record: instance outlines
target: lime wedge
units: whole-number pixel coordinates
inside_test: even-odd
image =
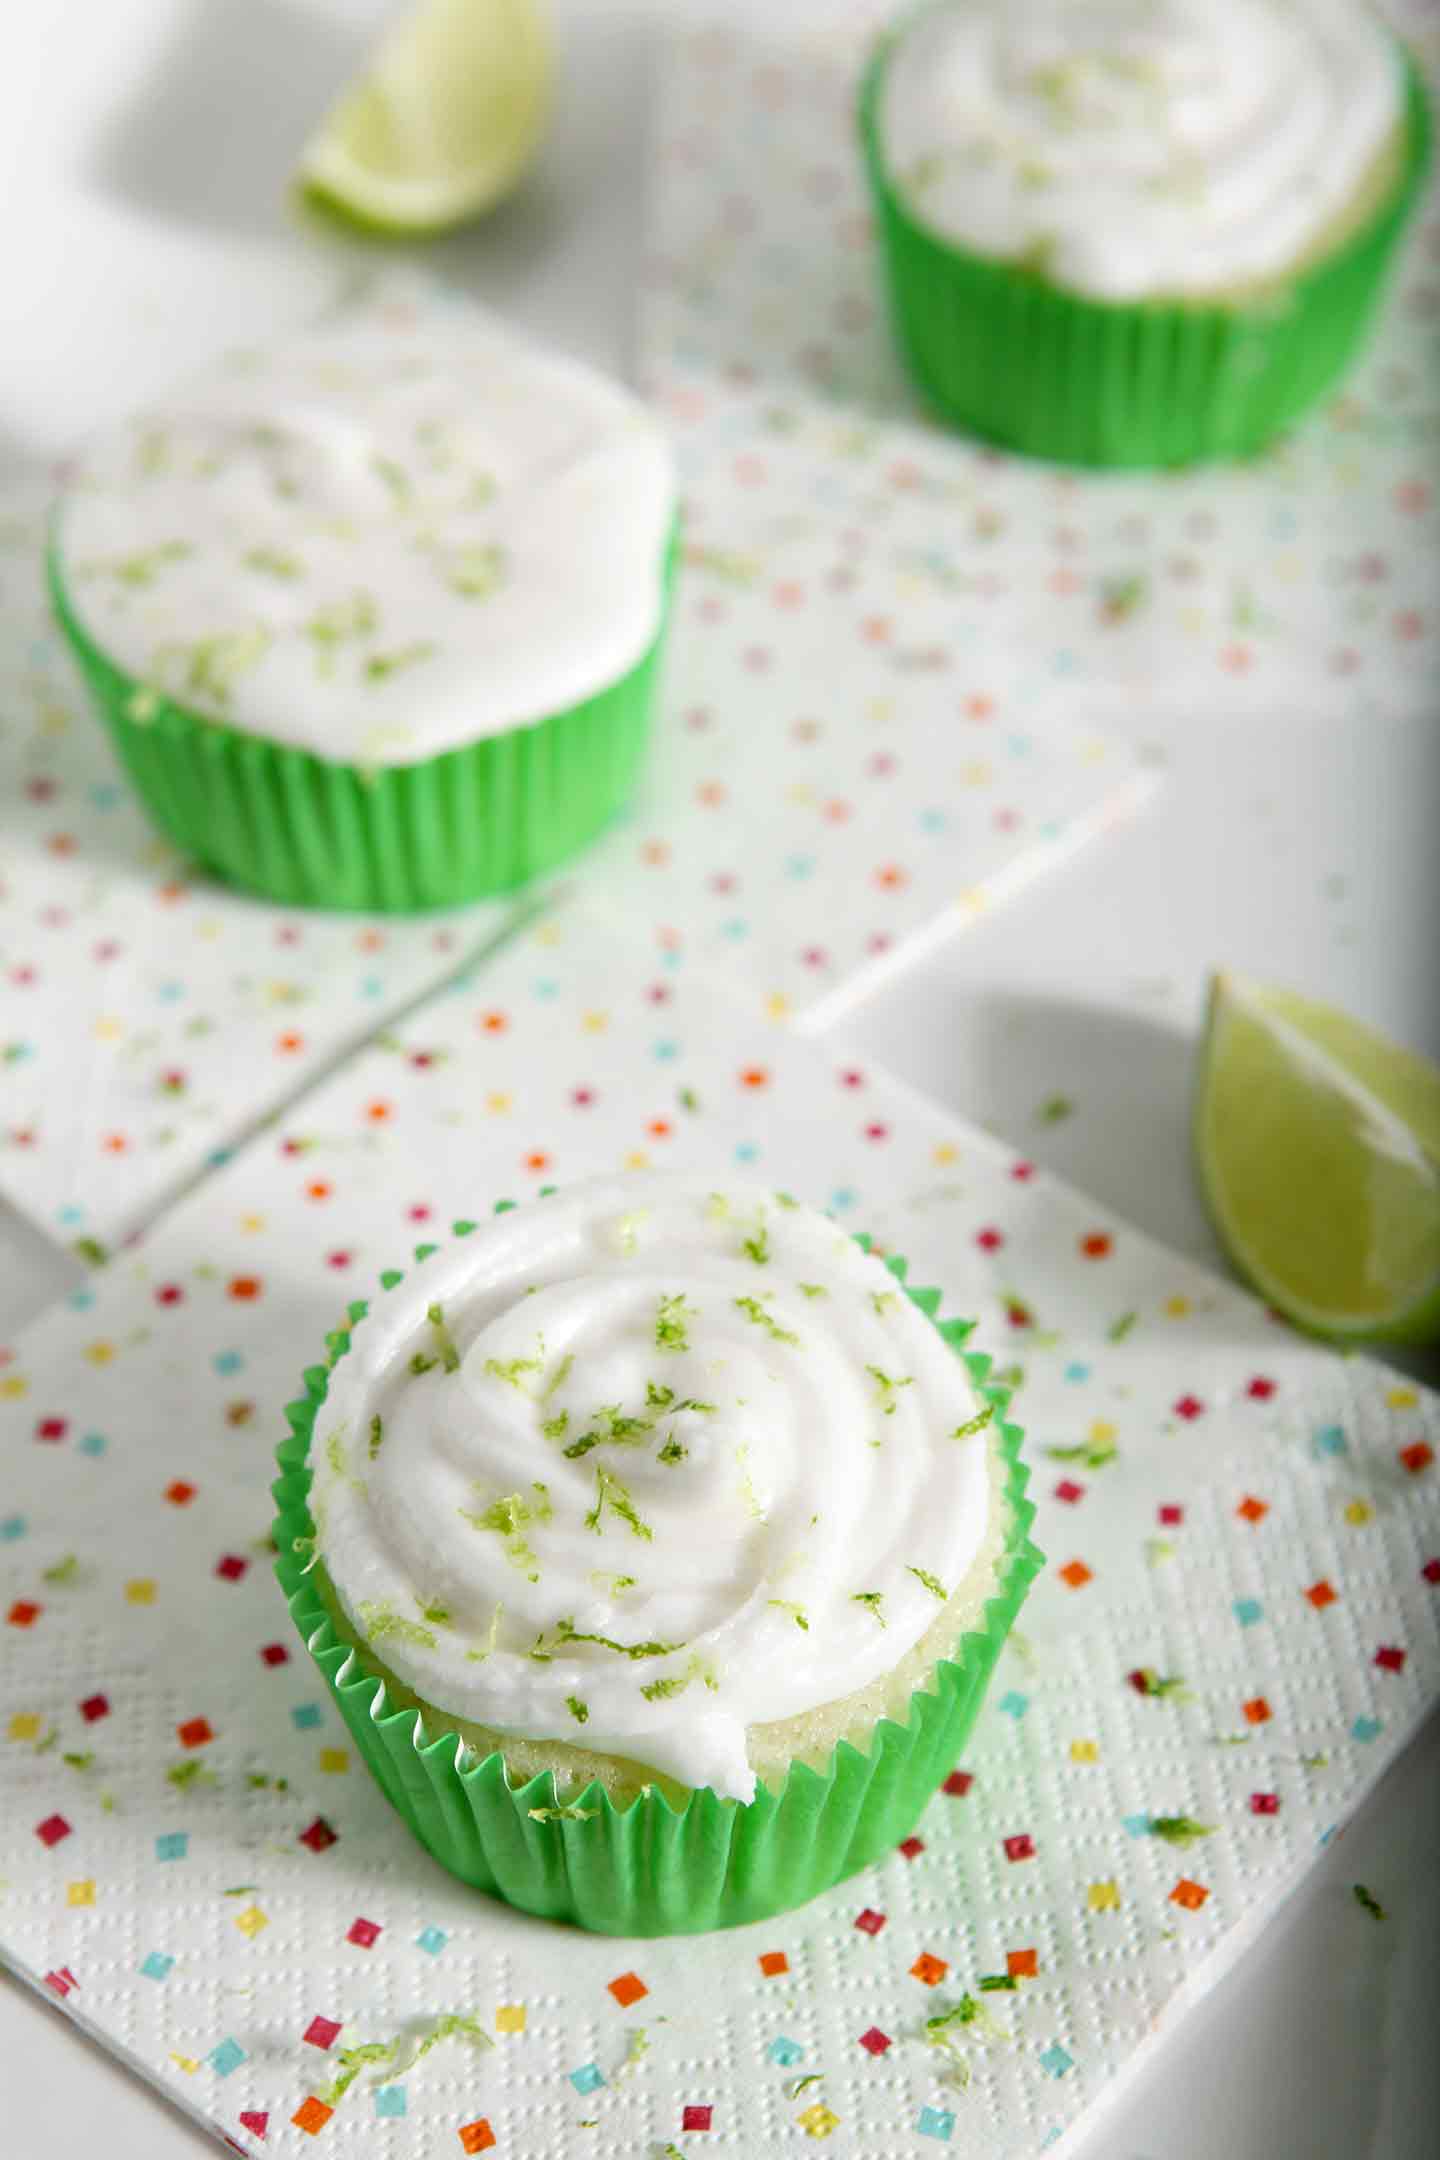
[[[1269,1302],[1307,1330],[1340,1339],[1386,1338],[1420,1343],[1440,1338],[1440,1069],[1349,1018],[1291,992],[1249,984],[1221,975],[1213,980],[1200,1068],[1194,1140],[1201,1182],[1218,1233],[1234,1265]]]
[[[491,208],[516,184],[538,145],[549,106],[552,68],[550,42],[537,0],[416,0],[384,34],[364,75],[345,92],[301,155],[301,185],[353,219],[391,233],[418,234],[448,229]]]

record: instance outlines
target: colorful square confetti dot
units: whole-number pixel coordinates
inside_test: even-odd
[[[155,1840],[155,1853],[158,1861],[167,1862],[185,1859],[188,1854],[188,1833],[180,1831],[161,1834]]]
[[[495,2028],[498,2034],[515,2035],[525,2032],[527,2017],[526,2006],[521,2004],[498,2005],[495,2015]]]
[[[382,1932],[382,1926],[362,1917],[357,1917],[352,1923],[346,1934],[346,1941],[359,1947],[367,1949],[372,1948]]]
[[[943,1980],[948,1970],[948,1962],[927,1952],[922,1952],[909,1969],[912,1976],[921,1981],[924,1985],[933,1987]]]
[[[892,2045],[892,2038],[876,2026],[872,2026],[858,2037],[859,2045],[873,2056],[883,2055]]]
[[[708,2131],[712,2126],[712,2117],[713,2109],[711,2104],[688,2104],[683,2107],[681,2123],[682,2132],[695,2132]]]
[[[1190,1879],[1181,1877],[1169,1894],[1169,1901],[1187,1910],[1199,1910],[1210,1896],[1209,1889]]]
[[[137,1969],[141,1975],[157,1982],[163,1981],[174,1967],[175,1961],[174,1956],[158,1951],[151,1951],[143,1960]]]
[[[839,2125],[840,2119],[824,2102],[817,2102],[805,2109],[796,2119],[798,2125],[803,2128],[808,2136],[818,2140],[828,2138]]]
[[[645,1997],[649,1991],[647,1985],[632,1971],[627,1971],[607,1983],[607,1987],[618,2005],[625,2008]]]
[[[1087,1890],[1087,1909],[1096,1912],[1118,1911],[1121,1905],[1119,1885],[1112,1879],[1089,1883]]]
[[[271,1643],[261,1647],[259,1654],[261,1661],[268,1667],[277,1667],[288,1663],[290,1654],[288,1648],[282,1643]]]
[[[318,1704],[306,1703],[292,1707],[290,1714],[292,1725],[298,1730],[313,1729],[322,1723],[322,1712]]]
[[[925,1849],[924,1841],[917,1836],[911,1835],[899,1843],[897,1851],[908,1860],[915,1860]]]
[[[1001,1843],[1007,1860],[1013,1863],[1029,1859],[1035,1855],[1035,1847],[1032,1836],[1026,1832],[1006,1837]]]
[[[292,2124],[311,2136],[318,2135],[329,2121],[334,2111],[331,2107],[312,2095],[306,2098],[291,2119]]]
[[[1258,1624],[1263,1619],[1263,1606],[1257,1598],[1245,1597],[1234,1601],[1232,1605],[1233,1615],[1240,1626],[1247,1627]]]
[[[1360,1744],[1369,1744],[1375,1740],[1383,1728],[1382,1721],[1374,1717],[1362,1714],[1353,1721],[1350,1735]]]
[[[948,1795],[954,1797],[963,1797],[969,1792],[974,1781],[972,1773],[957,1769],[949,1774],[943,1782],[941,1790]]]
[[[1246,1495],[1237,1506],[1236,1515],[1253,1524],[1260,1522],[1270,1510],[1268,1503],[1252,1495]]]
[[[1422,1579],[1433,1585],[1440,1585],[1440,1556],[1429,1558],[1421,1568]]]
[[[191,1483],[182,1479],[177,1479],[165,1488],[164,1496],[167,1501],[178,1507],[187,1505],[196,1495],[197,1488]]]
[[[1243,1706],[1243,1715],[1248,1723],[1256,1725],[1262,1724],[1270,1720],[1273,1714],[1267,1699],[1261,1695],[1246,1701]]]
[[[18,1628],[29,1628],[40,1615],[43,1609],[38,1603],[30,1600],[18,1599],[12,1603],[7,1612],[8,1625]]]
[[[268,2111],[245,2110],[240,2112],[239,2119],[240,2125],[256,2137],[265,2138],[268,2130]]]
[[[320,1750],[318,1756],[318,1766],[322,1773],[332,1775],[348,1773],[349,1756],[345,1748],[327,1747]]]
[[[1041,2066],[1049,2076],[1057,2079],[1063,2077],[1073,2066],[1073,2057],[1057,2041],[1040,2053],[1039,2059]]]
[[[95,1884],[93,1879],[77,1879],[67,1884],[66,1895],[66,1906],[73,1908],[93,1907],[95,1903]]]
[[[103,1693],[96,1693],[82,1700],[78,1706],[80,1714],[86,1723],[92,1723],[104,1718],[110,1714],[110,1705],[107,1696]]]
[[[947,2143],[952,2137],[955,2121],[953,2112],[927,2105],[920,2110],[916,2123],[918,2133]]]
[[[1038,1975],[1038,1954],[1034,1947],[1008,1951],[1006,1961],[1007,1971],[1010,1976],[1016,1978],[1032,1978]]]
[[[47,1847],[53,1847],[70,1835],[72,1827],[62,1815],[55,1813],[46,1818],[36,1825],[35,1835]]]
[[[218,2076],[227,2077],[248,2059],[245,2051],[233,2038],[226,2036],[205,2058]]]
[[[761,1971],[766,1977],[773,1977],[789,1971],[788,1955],[782,1951],[774,1951],[760,1954],[757,1961]]]
[[[240,1581],[248,1570],[249,1562],[244,1556],[233,1554],[224,1554],[217,1563],[214,1572],[217,1578],[229,1582]]]
[[[1068,1751],[1070,1760],[1077,1764],[1095,1764],[1099,1759],[1099,1748],[1093,1740],[1085,1739],[1075,1739],[1070,1742]]]
[[[299,1834],[298,1841],[317,1853],[324,1851],[338,1841],[338,1835],[323,1817],[317,1816],[307,1828]]]
[[[378,2087],[374,2093],[375,2116],[380,2119],[400,2119],[405,2117],[407,2112],[407,2102],[405,2089],[401,2084]]]
[[[1321,1578],[1305,1589],[1303,1593],[1306,1599],[1317,1610],[1321,1610],[1337,1600],[1338,1594],[1327,1579]]]
[[[130,1580],[125,1584],[124,1593],[127,1602],[137,1605],[149,1605],[155,1602],[157,1591],[156,1583],[151,1579],[140,1578]]]
[[[249,1939],[253,1939],[269,1925],[268,1916],[260,1909],[253,1905],[246,1908],[234,1916],[234,1926]]]
[[[1400,1450],[1398,1459],[1403,1467],[1412,1475],[1418,1475],[1430,1465],[1434,1458],[1434,1452],[1428,1443],[1422,1441],[1411,1444]]]
[[[1253,1815],[1270,1816],[1278,1813],[1280,1805],[1279,1796],[1272,1792],[1253,1792],[1249,1798],[1249,1810]]]
[[[466,2155],[476,2155],[494,2147],[497,2141],[488,2119],[481,2118],[461,2126],[457,2133],[462,2149]]]
[[[603,2086],[606,2081],[597,2064],[592,2061],[581,2066],[568,2074],[570,2081],[578,2093],[583,2095],[594,2091]]]
[[[767,2059],[784,2067],[790,2067],[804,2059],[805,2049],[801,2044],[786,2036],[780,2035],[771,2041],[766,2051]]]
[[[208,1744],[215,1736],[208,1719],[198,1715],[183,1722],[176,1727],[177,1737],[184,1748],[191,1749]]]
[[[447,1932],[435,1926],[427,1926],[416,1939],[416,1945],[430,1955],[437,1955],[445,1946],[449,1939]]]
[[[322,2050],[329,2050],[342,2028],[340,2023],[317,2013],[310,2022],[302,2035],[304,2041]]]
[[[1373,1663],[1378,1669],[1397,1674],[1402,1671],[1406,1662],[1407,1653],[1404,1648],[1394,1645],[1381,1645],[1375,1652]]]
[[[1076,1559],[1069,1562],[1057,1571],[1060,1579],[1071,1589],[1078,1589],[1089,1583],[1093,1578],[1093,1570],[1082,1560]]]
[[[43,1720],[38,1714],[30,1712],[17,1712],[12,1715],[7,1728],[7,1737],[13,1741],[28,1741],[38,1738],[43,1728]]]
[[[887,1916],[867,1907],[857,1917],[854,1923],[856,1929],[872,1936],[877,1936],[886,1924]]]

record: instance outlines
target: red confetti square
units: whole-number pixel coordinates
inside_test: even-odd
[[[1306,1589],[1303,1594],[1316,1610],[1321,1610],[1337,1600],[1338,1594],[1327,1579],[1321,1578]]]
[[[317,1816],[313,1822],[297,1836],[299,1841],[315,1853],[324,1851],[338,1841],[338,1835],[322,1817]]]
[[[1203,1414],[1205,1406],[1201,1400],[1190,1394],[1179,1397],[1173,1406],[1174,1413],[1186,1421],[1193,1421]]]
[[[260,1659],[267,1667],[277,1667],[285,1664],[289,1661],[290,1653],[286,1645],[279,1643],[273,1643],[262,1646],[259,1652]]]
[[[52,1847],[70,1835],[72,1827],[62,1815],[56,1813],[48,1817],[36,1826],[35,1834],[45,1846]]]
[[[1182,1877],[1169,1894],[1170,1901],[1188,1910],[1198,1910],[1207,1900],[1210,1894],[1209,1889],[1190,1879]]]
[[[7,1620],[10,1625],[20,1628],[29,1628],[44,1609],[37,1603],[24,1599],[13,1602],[7,1613]]]
[[[788,1955],[782,1951],[759,1954],[758,1961],[761,1972],[769,1978],[789,1971]]]
[[[1027,1833],[1008,1836],[1002,1842],[1007,1860],[1013,1863],[1034,1857],[1036,1848],[1032,1836]]]
[[[36,1423],[35,1433],[38,1440],[49,1442],[57,1442],[63,1439],[68,1429],[68,1419],[57,1416],[47,1416]]]
[[[1407,1652],[1401,1646],[1383,1645],[1377,1649],[1373,1661],[1376,1667],[1388,1672],[1397,1673],[1402,1671],[1406,1662]]]
[[[909,1969],[912,1976],[920,1980],[924,1985],[933,1987],[943,1980],[949,1968],[947,1961],[923,1951]]]
[[[1038,1973],[1038,1954],[1033,1947],[1007,1952],[1007,1971],[1010,1976],[1017,1978],[1035,1977]]]
[[[268,2122],[268,2111],[255,2111],[248,2110],[240,2112],[239,2123],[253,2135],[263,2139],[267,2136]]]
[[[1271,1708],[1264,1696],[1258,1696],[1244,1702],[1243,1713],[1247,1722],[1256,1725],[1269,1721],[1272,1716]]]
[[[78,1983],[68,1967],[61,1967],[44,1975],[44,1984],[63,1999],[74,1989],[78,1989]]]
[[[1093,1571],[1083,1560],[1075,1559],[1058,1570],[1059,1577],[1073,1590],[1082,1587],[1093,1579]]]
[[[352,1922],[345,1939],[352,1944],[368,1949],[373,1946],[383,1931],[381,1925],[362,1917],[358,1917]]]
[[[1268,1503],[1252,1495],[1246,1495],[1235,1510],[1238,1516],[1253,1524],[1262,1520],[1269,1511]]]
[[[628,2007],[650,1993],[647,1986],[634,1971],[628,1971],[618,1976],[607,1984],[608,1990],[621,2008]]]
[[[107,1695],[101,1692],[92,1695],[81,1701],[78,1706],[82,1718],[89,1724],[104,1718],[111,1712]]]
[[[891,2038],[877,2027],[873,2026],[859,2036],[859,2044],[868,2052],[877,2057],[883,2055],[892,2044]]]
[[[1274,1380],[1264,1376],[1254,1376],[1248,1384],[1247,1393],[1251,1399],[1263,1401],[1272,1398],[1276,1391],[1277,1384]]]
[[[165,1488],[164,1497],[172,1504],[178,1507],[187,1505],[195,1496],[198,1488],[187,1480],[177,1478]]]
[[[1249,1809],[1253,1814],[1265,1816],[1278,1814],[1280,1804],[1278,1795],[1271,1792],[1255,1792],[1249,1796]]]
[[[974,1781],[973,1774],[962,1770],[956,1769],[949,1774],[943,1782],[941,1790],[948,1795],[955,1797],[963,1797],[969,1793]]]
[[[318,2135],[331,2118],[334,2110],[313,2095],[306,2098],[291,2119],[293,2124],[311,2136]]]
[[[176,1732],[181,1745],[189,1749],[208,1744],[215,1736],[208,1719],[203,1716],[197,1716],[177,1725]]]
[[[1083,1256],[1089,1259],[1099,1259],[1108,1256],[1112,1248],[1111,1236],[1103,1232],[1092,1232],[1083,1237],[1079,1242],[1079,1248]]]
[[[329,2050],[342,2028],[341,2023],[317,2014],[304,2031],[302,2040],[322,2050]]]
[[[1072,1479],[1066,1478],[1058,1482],[1054,1489],[1054,1496],[1059,1500],[1069,1505],[1077,1504],[1084,1494],[1086,1488]]]
[[[713,2109],[711,2104],[688,2104],[683,2107],[681,2125],[682,2131],[708,2131],[712,2126],[712,2117]]]
[[[1398,1458],[1404,1468],[1413,1475],[1417,1475],[1431,1464],[1434,1458],[1434,1452],[1427,1442],[1420,1441],[1411,1444],[1400,1450]]]
[[[461,2126],[457,2132],[462,2148],[466,2155],[475,2155],[494,2147],[497,2141],[488,2119],[481,2118]]]
[[[912,1835],[901,1841],[897,1848],[898,1852],[908,1860],[915,1860],[925,1849],[924,1841],[917,1836]]]
[[[249,1562],[245,1557],[234,1554],[225,1554],[218,1561],[214,1572],[218,1578],[230,1582],[240,1581],[248,1570]]]
[[[1424,1580],[1432,1584],[1440,1584],[1440,1557],[1435,1557],[1426,1561],[1422,1567],[1421,1573]]]
[[[873,1937],[878,1935],[886,1924],[887,1915],[866,1907],[857,1917],[854,1924],[857,1929]]]

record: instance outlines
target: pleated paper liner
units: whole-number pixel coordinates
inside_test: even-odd
[[[880,41],[864,77],[859,102],[860,134],[875,202],[896,336],[915,382],[940,418],[999,445],[1063,462],[1104,467],[1168,466],[1252,455],[1301,416],[1343,374],[1365,338],[1384,288],[1386,271],[1420,192],[1429,158],[1430,128],[1425,90],[1407,54],[1403,168],[1373,215],[1325,256],[1263,294],[1229,303],[1109,303],[1066,292],[1032,269],[979,256],[928,228],[906,206],[886,169],[881,132],[882,87],[898,29]]]
[[[906,1261],[890,1256],[885,1266],[960,1356],[998,1415],[991,1434],[1004,1463],[1005,1539],[983,1621],[912,1697],[904,1724],[882,1718],[864,1751],[842,1740],[823,1773],[795,1762],[778,1792],[761,1785],[753,1803],[740,1804],[701,1788],[675,1806],[657,1785],[618,1805],[597,1781],[567,1798],[561,1816],[553,1771],[513,1787],[500,1751],[462,1768],[463,1745],[439,1712],[430,1717],[437,1736],[427,1737],[424,1711],[388,1707],[385,1684],[336,1633],[329,1612],[305,1567],[316,1532],[309,1510],[309,1449],[332,1369],[350,1347],[349,1327],[328,1336],[329,1362],[305,1371],[305,1397],[288,1408],[292,1434],[278,1449],[276,1568],[293,1618],[371,1772],[408,1828],[443,1866],[474,1888],[536,1915],[608,1934],[644,1936],[698,1932],[754,1921],[801,1905],[886,1853],[906,1836],[964,1748],[1001,1647],[1043,1562],[1028,1535],[1033,1518],[1019,1429],[1003,1418],[1009,1391],[984,1385],[991,1360],[963,1349],[974,1323],[938,1317],[940,1292],[908,1285]],[[351,1328],[369,1311],[363,1299],[348,1307]],[[476,1225],[457,1221],[453,1235],[465,1237]],[[387,1291],[403,1278],[392,1270],[381,1281]],[[420,1265],[438,1248],[416,1247]]]
[[[367,767],[336,761],[202,717],[145,688],[115,666],[81,627],[70,605],[53,543],[47,563],[53,609],[129,776],[152,818],[175,844],[223,879],[281,904],[349,911],[408,913],[458,905],[513,888],[565,861],[596,835],[629,799],[645,752],[665,634],[676,549],[671,543],[661,624],[648,650],[628,673],[589,699],[551,716],[410,765]]]

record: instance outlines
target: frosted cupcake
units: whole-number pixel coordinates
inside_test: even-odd
[[[1249,454],[1308,407],[1345,368],[1365,332],[1423,173],[1429,136],[1423,91],[1400,45],[1360,0],[966,0],[935,0],[904,18],[878,50],[862,91],[861,120],[899,338],[918,384],[944,416],[991,439],[1046,456],[1111,466]]]
[[[1036,1569],[1018,1440],[982,1358],[961,1351],[968,1325],[936,1319],[938,1292],[905,1288],[903,1261],[881,1262],[824,1217],[757,1187],[714,1189],[705,1179],[642,1176],[594,1183],[456,1232],[333,1339],[331,1365],[311,1372],[282,1461],[276,1543],[293,1613],[377,1779],[419,1838],[458,1876],[517,1905],[610,1933],[663,1933],[732,1924],[804,1902],[905,1836],[963,1744],[1000,1645]]]
[[[639,402],[591,370],[540,348],[463,304],[423,292],[346,311],[270,351],[239,355],[94,446],[55,521],[50,569],[55,607],[132,779],[165,832],[218,874],[286,903],[402,911],[455,903],[512,886],[561,860],[595,833],[625,802],[642,756],[665,618],[677,492],[667,442]]]

